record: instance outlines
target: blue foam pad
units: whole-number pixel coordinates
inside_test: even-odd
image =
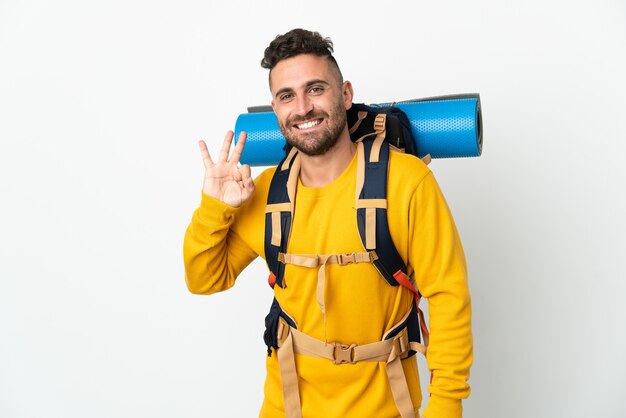
[[[412,132],[416,140],[419,157],[430,154],[432,158],[475,157],[482,154],[482,120],[479,94],[469,94],[437,97],[393,103],[386,103],[372,106],[397,106],[406,113],[411,123]],[[241,114],[235,123],[235,141],[237,141],[240,131],[246,131],[247,139],[241,159],[242,163],[254,166],[270,166],[278,164],[284,156],[285,139],[281,134],[275,114],[271,110]]]

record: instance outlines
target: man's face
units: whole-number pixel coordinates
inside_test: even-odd
[[[338,72],[327,58],[308,54],[303,54],[279,62],[272,70],[270,76],[270,86],[273,98],[272,103],[281,131],[288,143],[308,156],[323,155],[335,145],[346,126],[346,110],[351,106],[352,96],[352,89],[349,82],[341,83]]]

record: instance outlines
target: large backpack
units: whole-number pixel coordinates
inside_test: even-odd
[[[277,351],[284,392],[287,416],[298,416],[300,405],[293,353],[301,352],[329,359],[337,364],[358,361],[387,361],[387,370],[393,395],[402,417],[414,416],[414,411],[399,360],[414,355],[416,351],[425,352],[428,341],[428,333],[421,310],[418,305],[421,297],[414,280],[407,273],[407,268],[392,241],[387,220],[387,179],[390,149],[394,149],[417,155],[416,142],[412,135],[408,118],[401,110],[393,106],[376,108],[362,104],[353,104],[346,114],[351,138],[356,143],[359,156],[357,169],[364,180],[355,205],[359,234],[365,251],[346,254],[336,254],[319,259],[286,253],[294,215],[295,193],[299,170],[299,161],[296,150],[286,147],[286,157],[280,162],[272,179],[267,200],[265,227],[265,254],[270,273],[268,281],[272,288],[276,285],[283,288],[286,263],[309,267],[324,269],[327,263],[346,264],[362,262],[372,263],[386,282],[392,286],[403,286],[413,293],[415,302],[402,321],[385,334],[383,340],[361,347],[343,345],[327,348],[328,344],[319,342],[297,330],[297,323],[280,307],[275,297],[265,321],[266,327],[264,338],[270,356],[273,349]],[[323,296],[317,293],[318,302],[325,315]]]

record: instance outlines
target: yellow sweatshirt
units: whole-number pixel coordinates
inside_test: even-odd
[[[430,170],[415,156],[391,152],[388,182],[388,215],[390,232],[398,251],[415,277],[420,291],[429,301],[430,343],[426,360],[433,376],[429,389],[431,396],[423,415],[427,418],[453,418],[462,416],[461,399],[467,397],[470,391],[467,381],[472,358],[471,312],[464,254],[450,211]],[[284,277],[286,288],[275,287],[275,295],[282,308],[296,321],[299,330],[322,341],[363,344],[380,341],[384,333],[394,326],[411,307],[412,294],[402,286],[390,286],[371,264],[326,265],[326,322],[316,299],[317,270],[287,264]],[[275,168],[264,171],[255,181],[256,190],[250,200],[237,210],[204,194],[185,235],[184,254],[187,286],[192,293],[209,294],[229,289],[241,271],[257,256],[264,256],[265,207],[270,182]],[[357,417],[395,417],[399,415],[390,390],[384,363],[369,362],[335,365],[329,360],[297,354],[296,358],[303,417]],[[310,188],[298,183],[295,215],[288,253],[305,254],[333,254],[363,251],[357,228],[355,207],[356,153],[355,158],[339,178],[324,188]],[[267,358],[264,402],[260,413],[261,417],[284,417],[283,396],[277,355]],[[422,402],[415,356],[402,362],[416,412]]]

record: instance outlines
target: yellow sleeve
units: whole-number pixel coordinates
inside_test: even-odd
[[[231,288],[239,274],[257,255],[243,239],[231,229],[235,219],[238,208],[234,208],[212,197],[202,194],[201,205],[194,213],[190,224],[185,235],[183,249],[186,282],[190,292],[198,294],[211,294]]]
[[[427,354],[428,366],[432,373],[432,381],[429,387],[431,396],[423,414],[425,418],[462,418],[462,408],[461,399],[469,397],[470,388],[467,382],[472,361],[471,305],[467,279],[465,258],[459,236],[451,214],[443,196],[432,174],[430,172],[420,183],[412,198],[411,207],[409,263],[412,267],[420,291],[428,300],[430,339]]]
[[[240,272],[259,255],[264,255],[265,206],[270,182],[276,168],[269,168],[262,173],[254,180],[255,190],[250,199],[237,209],[202,193],[201,205],[194,213],[190,224],[185,234],[183,249],[186,282],[189,290],[197,294],[211,294],[232,288]]]

